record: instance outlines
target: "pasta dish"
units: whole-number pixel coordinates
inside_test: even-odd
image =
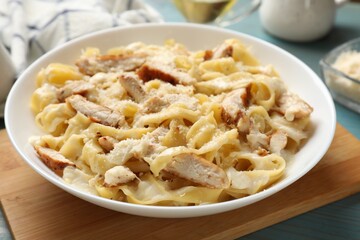
[[[262,65],[251,53],[249,47],[235,39],[228,39],[212,49],[190,51],[183,44],[168,39],[162,46],[137,42],[109,49],[105,54],[96,48],[86,48],[74,65],[51,63],[39,72],[36,79],[37,88],[32,95],[31,106],[37,125],[47,134],[40,136],[33,136],[30,141],[41,160],[67,183],[79,189],[108,199],[146,205],[185,206],[222,202],[254,194],[268,187],[281,179],[288,161],[301,147],[301,141],[309,136],[307,129],[313,108],[294,93],[290,92],[283,81],[271,65]]]

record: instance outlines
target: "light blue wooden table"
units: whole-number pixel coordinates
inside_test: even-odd
[[[345,239],[352,239],[360,240],[360,193],[293,218],[283,222],[245,236],[239,239],[245,240],[262,239],[289,239],[293,240],[308,239],[340,240]],[[354,38],[360,37],[360,4],[350,3],[338,10],[335,26],[331,33],[324,38],[318,41],[310,43],[291,43],[274,38],[264,32],[260,25],[258,13],[256,13],[239,23],[228,28],[240,32],[246,33],[272,43],[286,50],[299,58],[312,68],[315,72],[319,74],[320,70],[318,62],[329,50],[342,43]],[[360,139],[360,115],[349,110],[336,103],[337,119],[339,123],[359,139]],[[155,0],[145,0],[153,6],[163,15],[166,22],[184,22],[184,20],[171,4],[171,1]],[[6,240],[11,238],[3,213],[0,210],[0,240]],[[0,128],[4,128],[4,124],[2,119],[0,119]]]

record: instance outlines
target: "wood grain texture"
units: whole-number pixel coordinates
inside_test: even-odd
[[[22,161],[9,142],[5,131],[0,131],[0,192],[1,202],[12,231],[16,239],[121,239],[233,239],[263,228],[340,199],[360,191],[360,141],[338,124],[334,140],[329,150],[319,164],[307,174],[289,187],[266,199],[246,207],[225,213],[202,217],[182,219],[162,219],[134,216],[116,212],[99,207],[79,199],[63,191],[45,180]]]

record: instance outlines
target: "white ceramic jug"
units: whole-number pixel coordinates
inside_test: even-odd
[[[302,42],[316,40],[326,35],[331,30],[335,18],[336,8],[344,4],[346,0],[268,0],[263,0],[260,9],[260,16],[261,24],[267,32],[275,36],[286,40]]]

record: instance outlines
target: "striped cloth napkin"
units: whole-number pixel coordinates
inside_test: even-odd
[[[0,43],[2,42],[9,51],[17,72],[19,74],[33,61],[46,52],[58,45],[85,34],[99,30],[113,27],[139,23],[156,22],[162,22],[162,17],[153,9],[141,0],[0,0]]]

